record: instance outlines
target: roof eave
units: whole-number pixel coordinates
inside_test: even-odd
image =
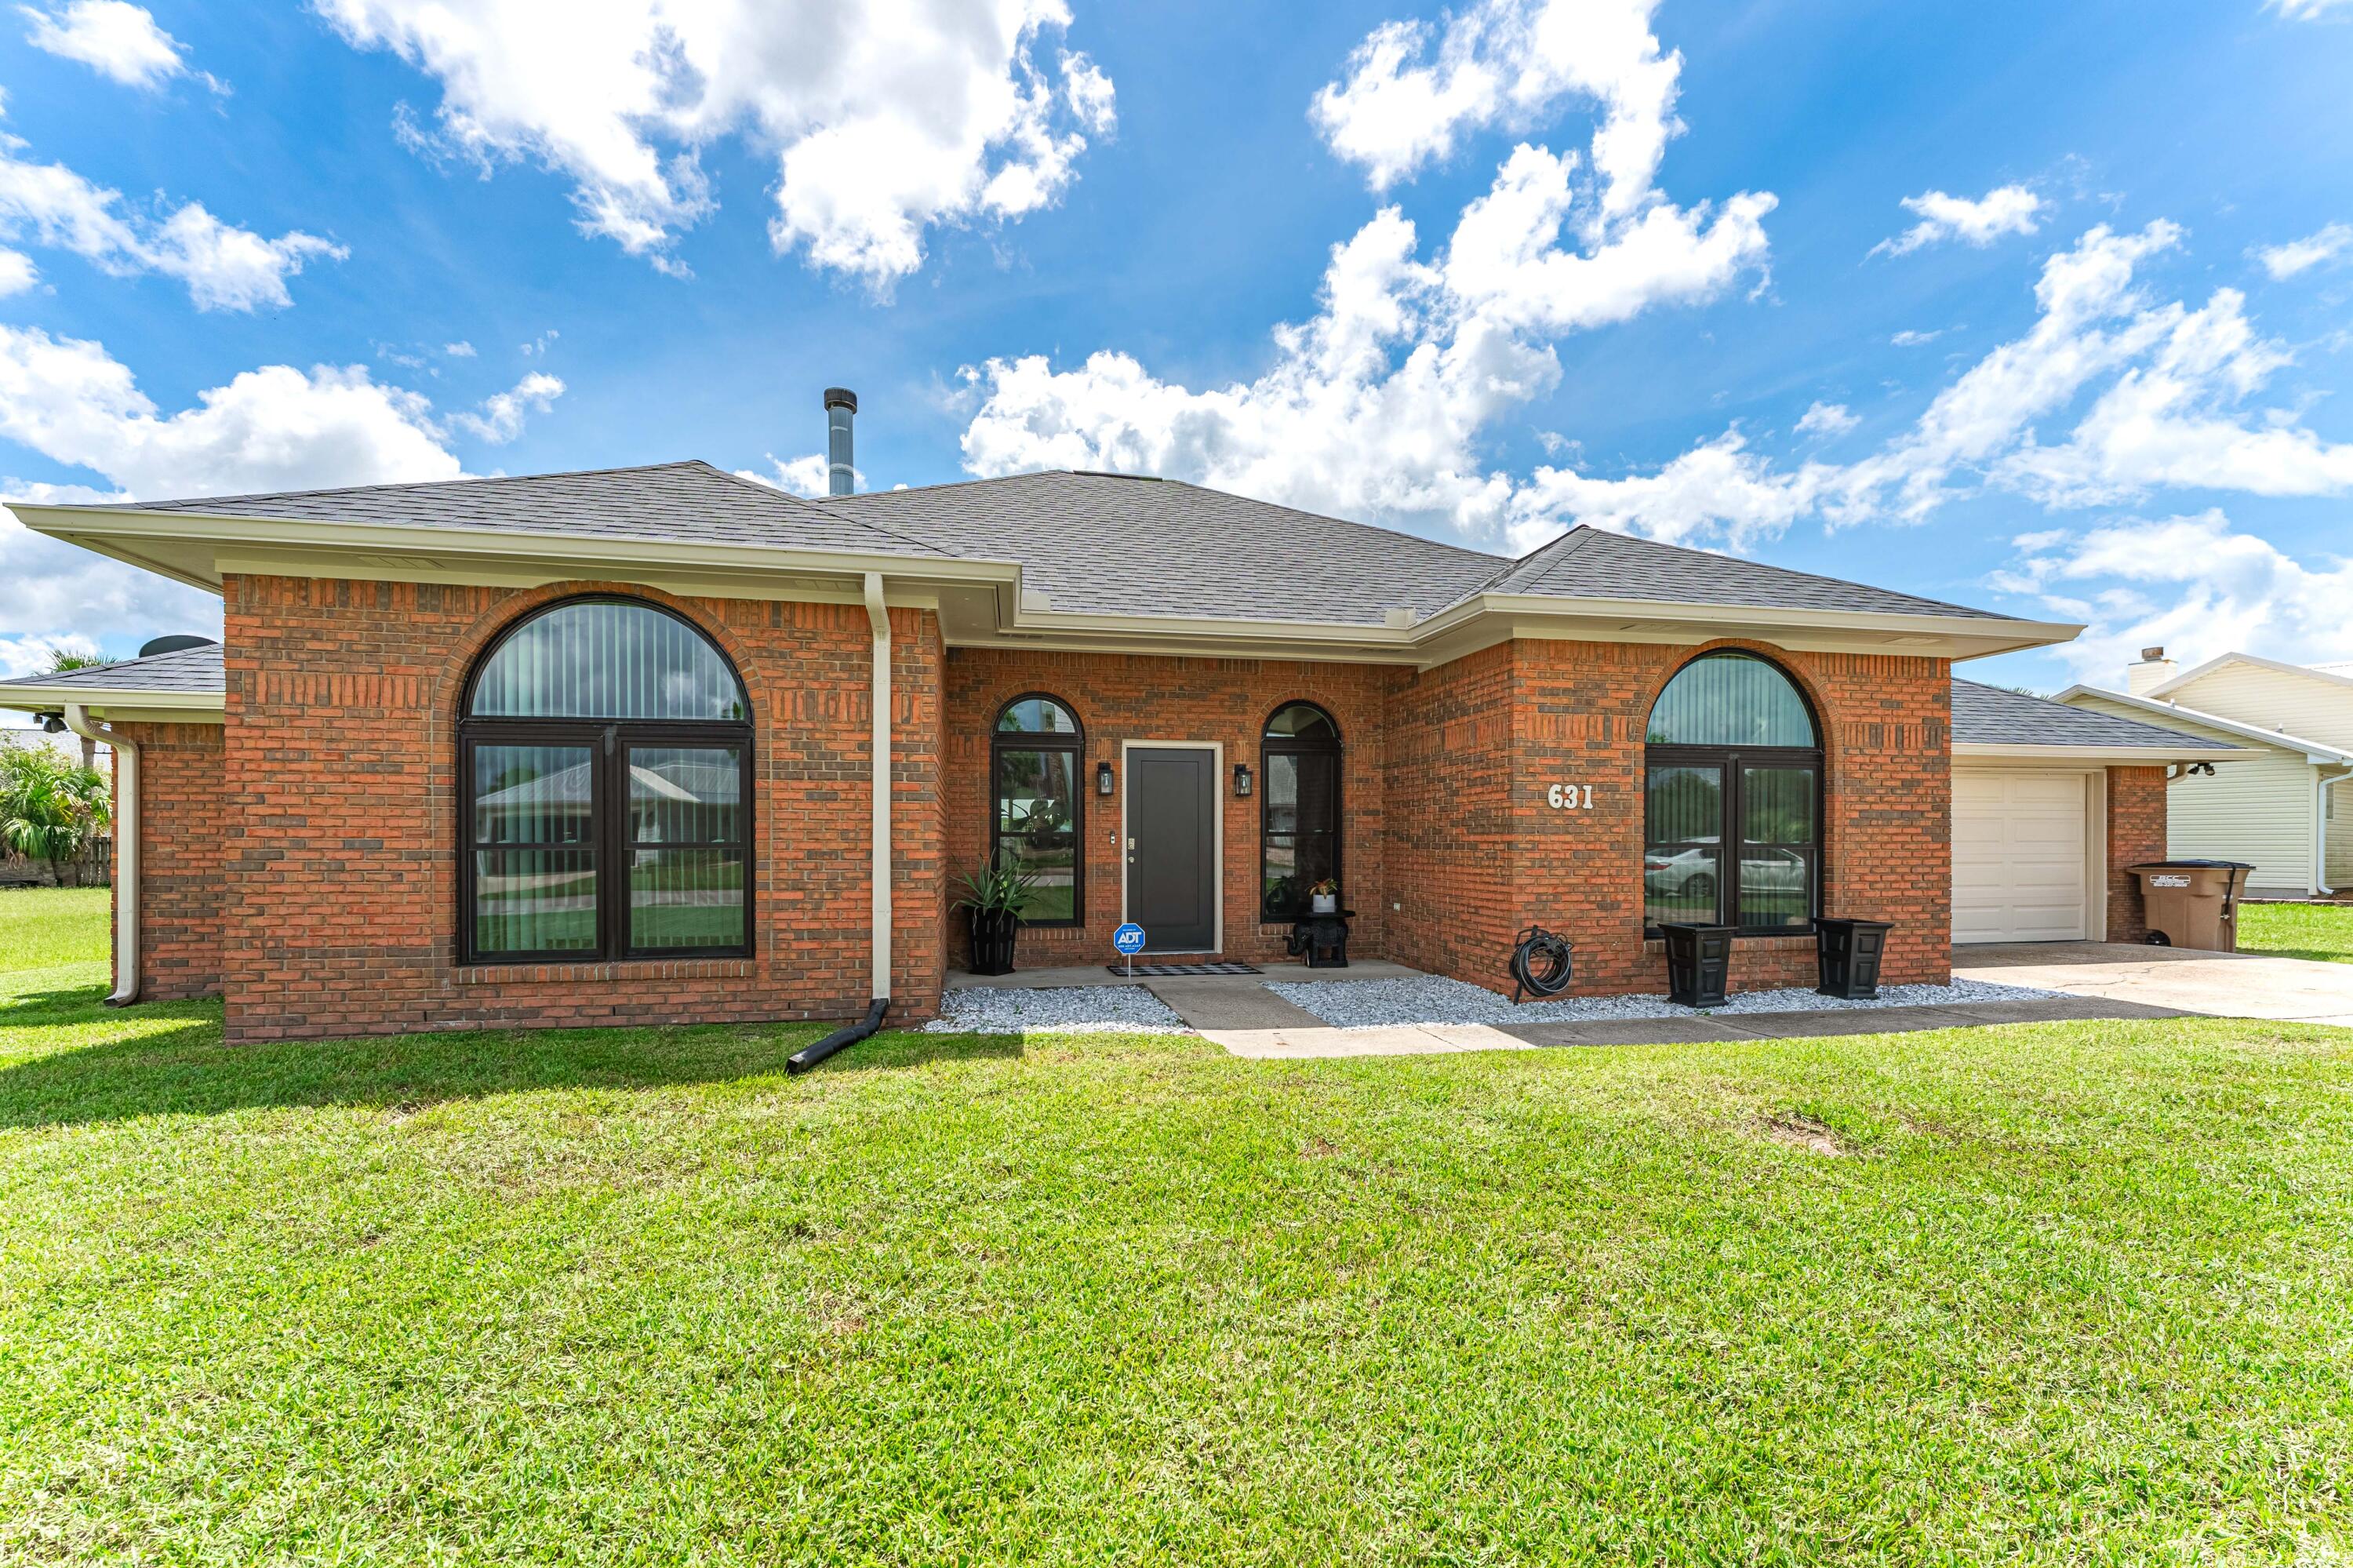
[[[2261,752],[2250,747],[2186,747],[2072,744],[1953,742],[1952,752],[1957,760],[2061,761],[2125,765],[2157,766],[2179,762],[2220,762],[2246,760],[2259,757]]]
[[[2306,762],[2319,766],[2342,766],[2353,763],[2353,753],[2281,732],[2271,731],[2211,714],[2149,698],[2093,686],[2078,683],[2059,693],[2052,700],[2065,705],[2077,696],[2088,696],[2118,703],[2156,715],[2221,730],[2275,748],[2303,755]]]
[[[1886,652],[1960,659],[1979,657],[2071,641],[2084,630],[2082,624],[2037,622],[2008,618],[1778,608],[1692,601],[1482,593],[1459,602],[1421,623],[1417,629],[1428,640],[1489,613],[1517,619],[1620,621],[1623,630],[1633,630],[1649,622],[1686,623],[1702,620],[1737,630],[1877,634],[1886,644]]]

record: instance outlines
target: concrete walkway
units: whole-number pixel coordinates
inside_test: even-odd
[[[2079,997],[2133,1001],[2188,1012],[2353,1027],[2353,965],[2244,953],[2232,954],[2126,944],[2061,942],[1972,946],[1955,948],[1955,975],[1996,983],[2063,991]]]
[[[1334,1028],[1299,1009],[1305,1022],[1230,1027],[1195,1024],[1205,1037],[1238,1056],[1269,1060],[1402,1055],[1584,1045],[1697,1043],[1912,1032],[1990,1024],[2105,1018],[2135,1019],[2179,1016],[2179,1011],[2134,1001],[2070,996],[1924,1007],[1899,1007],[1500,1025],[1410,1025],[1347,1029]]]

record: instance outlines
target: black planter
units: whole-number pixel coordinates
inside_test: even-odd
[[[1847,1000],[1875,1000],[1885,942],[1893,923],[1884,921],[1821,918],[1815,921],[1818,948],[1818,993]]]
[[[1667,962],[1671,1003],[1701,1008],[1722,1006],[1725,1001],[1731,945],[1736,927],[1730,926],[1668,923],[1662,925]]]
[[[1013,972],[1015,942],[1019,924],[1018,917],[1007,911],[966,910],[970,949],[970,972],[978,975],[1002,975]]]

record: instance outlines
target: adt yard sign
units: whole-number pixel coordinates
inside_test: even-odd
[[[1130,922],[1121,925],[1114,933],[1113,940],[1115,949],[1123,955],[1132,957],[1144,949],[1147,934],[1140,925]]]

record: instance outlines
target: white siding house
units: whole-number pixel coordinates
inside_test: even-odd
[[[2129,694],[2079,685],[2059,694],[2064,704],[2250,747],[2261,755],[2218,770],[2213,778],[2179,776],[2168,785],[2168,853],[2177,857],[2229,859],[2251,863],[2249,891],[2274,896],[2306,896],[2353,886],[2353,673],[2339,668],[2309,668],[2239,653],[2226,654],[2178,674],[2154,648],[2128,673]]]

